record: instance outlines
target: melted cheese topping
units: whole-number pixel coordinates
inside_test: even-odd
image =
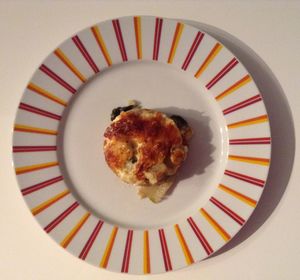
[[[175,173],[186,157],[188,149],[183,143],[182,134],[172,119],[168,118],[164,113],[146,109],[134,109],[129,111],[120,113],[106,130],[104,136],[104,152],[106,161],[111,169],[124,181],[130,184],[142,186],[158,186],[170,179]]]

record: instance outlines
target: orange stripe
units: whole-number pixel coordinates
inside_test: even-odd
[[[72,72],[83,82],[86,82],[87,79],[85,77],[74,65],[68,57],[63,53],[61,49],[59,49],[59,48],[55,50],[54,53]]]
[[[136,39],[137,57],[138,59],[142,59],[142,49],[141,26],[141,17],[135,15],[134,20],[135,33]]]
[[[222,49],[222,45],[221,45],[218,43],[216,43],[214,47],[209,54],[198,70],[194,76],[197,78],[201,77],[200,76],[205,70],[217,55],[220,51]]]
[[[177,223],[174,227],[176,234],[180,244],[186,260],[186,263],[189,265],[193,263],[194,263],[194,261],[189,249],[182,233],[180,228],[178,224]]]
[[[105,251],[103,255],[100,263],[100,267],[105,268],[106,268],[108,263],[111,252],[115,239],[118,229],[119,228],[115,226],[112,230],[109,240],[106,247]]]
[[[143,270],[144,274],[149,274],[150,272],[150,258],[149,241],[149,237],[148,230],[145,230],[144,233],[144,248],[143,253],[144,251],[143,258]]]
[[[85,213],[79,221],[72,229],[62,241],[60,244],[63,248],[66,248],[73,239],[78,232],[90,216],[91,215],[88,211],[87,213]]]
[[[67,106],[67,102],[57,97],[53,94],[38,86],[32,83],[29,83],[27,87],[28,89],[33,91],[61,105],[66,106]]]
[[[268,121],[268,117],[267,115],[263,115],[261,116],[249,119],[242,121],[241,121],[227,125],[227,126],[229,129],[244,126],[256,124]]]
[[[70,191],[68,190],[66,190],[62,192],[49,199],[35,207],[31,209],[32,214],[35,215],[39,214],[41,212],[56,202],[64,197],[70,193]]]
[[[230,239],[231,237],[216,221],[202,208],[201,207],[200,212],[202,215],[210,224],[215,230],[223,239],[225,241],[231,240]]]
[[[33,171],[42,169],[51,167],[59,165],[58,164],[58,162],[46,162],[48,163],[34,164],[36,165],[26,166],[15,168],[15,171],[17,175]]]
[[[16,131],[26,132],[31,133],[45,134],[52,135],[57,135],[58,133],[57,131],[51,130],[46,129],[42,128],[27,126],[28,125],[15,124],[14,129]]]
[[[247,75],[241,79],[228,88],[217,96],[217,97],[214,98],[219,101],[225,97],[238,89],[248,83],[252,80],[250,76],[248,75]]]
[[[109,66],[113,65],[112,64],[112,61],[102,36],[101,34],[98,26],[93,26],[91,29],[94,36],[97,42],[108,65]]]
[[[168,62],[168,63],[172,63],[173,62],[176,51],[180,38],[181,37],[184,26],[182,23],[177,23],[177,24],[173,40],[169,55]]]
[[[227,157],[231,160],[240,161],[250,163],[262,165],[267,166],[269,165],[269,161],[271,160],[264,158],[251,157],[239,156],[234,155],[230,155]]]
[[[220,184],[218,188],[229,194],[252,207],[255,207],[257,203],[257,201],[251,198],[236,191],[224,185]]]

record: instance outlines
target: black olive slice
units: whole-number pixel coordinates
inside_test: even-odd
[[[128,105],[130,106],[118,107],[113,109],[111,115],[111,121],[112,121],[118,116],[122,113],[120,112],[125,112],[130,110],[138,106],[134,105]]]
[[[181,130],[182,128],[189,127],[189,126],[186,120],[181,117],[182,116],[177,115],[173,115],[169,117],[175,122],[175,123],[177,127]]]

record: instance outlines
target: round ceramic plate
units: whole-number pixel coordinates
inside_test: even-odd
[[[195,28],[174,20],[144,16],[120,18],[99,23],[78,33],[63,43],[43,61],[29,82],[21,100],[14,125],[13,146],[14,165],[21,191],[30,210],[45,232],[64,248],[79,258],[97,266],[113,271],[136,274],[158,273],[178,269],[199,261],[212,254],[230,240],[244,225],[256,206],[263,191],[269,168],[271,143],[268,118],[262,98],[253,80],[243,65],[223,45],[207,34]],[[133,187],[122,183],[106,165],[102,151],[104,129],[110,124],[110,113],[113,108],[126,105],[132,99],[140,101],[144,107],[156,109],[169,114],[179,114],[189,122],[194,131],[188,158],[179,172],[176,182],[162,202],[155,204],[147,199],[139,199]]]

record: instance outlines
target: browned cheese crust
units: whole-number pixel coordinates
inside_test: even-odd
[[[186,142],[187,140],[183,132],[179,130],[174,121],[161,112],[145,109],[134,109],[126,112],[123,112],[117,117],[114,120],[104,133],[104,152],[106,161],[110,168],[124,181],[130,184],[142,186],[152,186],[160,184],[175,174],[177,170],[185,159],[187,155],[188,148]]]

